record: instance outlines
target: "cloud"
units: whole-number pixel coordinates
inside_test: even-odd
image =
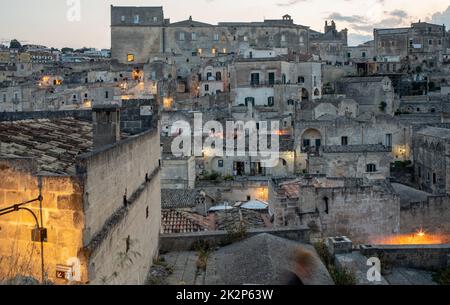
[[[356,46],[371,40],[373,40],[373,36],[371,35],[366,35],[350,33],[348,35],[348,42],[349,46]]]
[[[441,12],[437,12],[434,14],[432,16],[430,21],[433,23],[438,24],[444,24],[448,27],[450,27],[450,5],[445,11]]]
[[[389,11],[389,15],[396,17],[403,18],[407,18],[409,15],[406,11],[398,9],[390,12]]]
[[[288,7],[293,6],[301,2],[305,2],[309,0],[289,0],[289,1],[281,3],[277,3],[276,5],[280,7]]]
[[[351,23],[365,23],[365,18],[362,16],[356,15],[346,16],[339,14],[341,13],[333,12],[335,13],[330,14],[327,19],[331,19],[337,21],[345,21]]]

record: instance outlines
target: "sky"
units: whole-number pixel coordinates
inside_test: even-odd
[[[338,29],[349,28],[349,45],[355,45],[373,39],[373,28],[409,26],[411,22],[424,21],[445,24],[450,30],[450,5],[449,0],[286,0],[37,0],[0,0],[0,43],[8,43],[12,39],[17,39],[24,44],[40,44],[58,48],[67,47],[79,48],[84,47],[110,48],[110,5],[121,6],[125,5],[138,6],[163,6],[165,17],[173,22],[187,19],[190,15],[196,20],[214,24],[226,21],[261,21],[265,19],[280,19],[283,14],[290,14],[296,24],[309,25],[312,29],[323,31],[325,20],[335,19]]]

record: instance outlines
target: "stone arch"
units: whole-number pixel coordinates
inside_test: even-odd
[[[316,151],[319,149],[322,144],[322,136],[319,130],[314,128],[308,128],[302,133],[301,140],[301,145],[302,151],[307,152],[312,151],[310,150]]]
[[[317,87],[314,91],[314,96],[320,96],[320,91]]]

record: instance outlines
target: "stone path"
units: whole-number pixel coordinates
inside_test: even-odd
[[[391,274],[385,276],[386,280],[392,285],[437,285],[432,279],[432,272],[414,269],[404,268],[394,268]]]
[[[167,264],[173,269],[173,273],[167,277],[167,285],[204,285],[205,272],[197,271],[197,260],[198,256],[196,252],[192,251],[190,252],[172,252],[167,254],[163,256]]]

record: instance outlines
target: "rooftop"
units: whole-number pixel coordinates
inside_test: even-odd
[[[75,175],[75,170],[76,156],[91,151],[93,144],[92,126],[91,122],[79,120],[68,117],[57,119],[37,119],[7,122],[0,122],[0,158],[33,158],[36,160],[39,172],[60,175]]]
[[[444,139],[450,139],[450,129],[434,127],[427,127],[418,132],[419,135],[429,136],[432,137]]]

